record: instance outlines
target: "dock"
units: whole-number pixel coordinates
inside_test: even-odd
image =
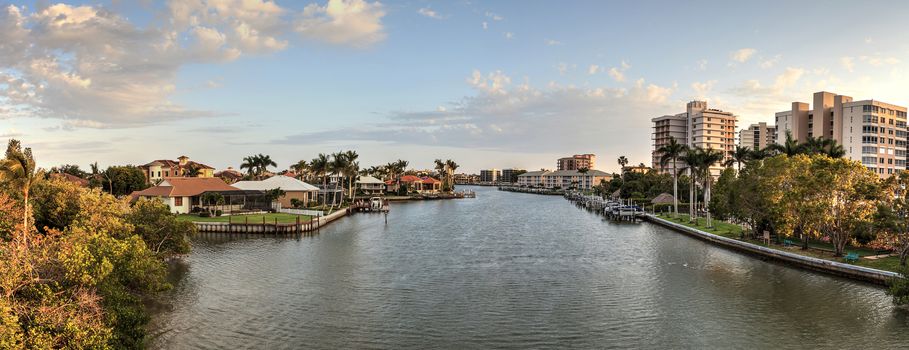
[[[641,207],[636,205],[633,201],[620,199],[616,200],[607,199],[594,195],[588,195],[575,191],[565,192],[564,197],[578,206],[597,213],[606,217],[614,221],[638,222],[644,219],[645,213]]]

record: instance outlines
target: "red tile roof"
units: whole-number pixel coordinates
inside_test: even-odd
[[[413,175],[405,175],[400,178],[400,182],[408,183],[413,182],[421,182],[422,180],[421,178]]]
[[[427,184],[441,183],[442,182],[438,180],[431,177],[426,177],[422,178],[422,183]]]

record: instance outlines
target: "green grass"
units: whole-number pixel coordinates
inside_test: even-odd
[[[679,218],[673,218],[671,213],[659,215],[661,218],[690,227],[729,238],[740,239],[742,230],[741,227],[737,225],[716,220],[714,220],[714,228],[706,228],[706,219],[698,218],[697,223],[689,223],[689,217],[685,214],[679,214]],[[816,250],[804,250],[800,249],[801,241],[791,238],[787,238],[793,242],[793,247],[785,247],[771,243],[772,248],[785,251],[792,253],[833,261],[844,262],[843,257],[834,257],[832,251],[834,246],[830,243],[810,241],[808,247],[824,249],[832,252]],[[874,260],[864,259],[860,259],[855,265],[878,269],[888,271],[899,272],[899,258],[894,256]],[[845,248],[846,253],[854,252],[863,257],[867,256],[878,255],[875,250],[863,247],[850,247]],[[744,241],[755,244],[766,245],[762,240],[745,239]]]
[[[266,223],[274,223],[276,218],[278,223],[283,223],[285,224],[297,222],[297,217],[299,217],[300,222],[310,221],[311,217],[307,215],[297,215],[281,213],[269,213],[267,214],[237,215],[233,216],[207,217],[202,217],[192,214],[179,214],[177,220],[195,222],[221,222],[226,223],[230,221],[234,223],[245,223],[248,218],[248,223],[262,223],[264,217]]]

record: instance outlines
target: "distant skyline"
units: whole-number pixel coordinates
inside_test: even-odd
[[[617,171],[616,158],[624,154],[632,164],[650,163],[652,117],[683,112],[687,101],[698,99],[739,116],[739,129],[761,121],[772,124],[774,112],[790,109],[791,101],[810,102],[812,92],[826,91],[909,106],[909,45],[905,17],[909,2],[879,0],[874,6],[850,1],[751,2],[703,1],[653,1],[633,2],[453,1],[449,2],[336,0],[324,1],[199,0],[195,1],[25,1],[0,7],[0,142],[15,137],[33,149],[41,167],[63,164],[143,164],[154,159],[176,159],[181,154],[217,168],[238,167],[244,155],[269,153],[282,170],[296,161],[346,149],[358,151],[361,168],[406,158],[414,168],[431,168],[433,159],[454,159],[466,173],[488,168],[553,169],[558,157],[594,152],[599,170]]]

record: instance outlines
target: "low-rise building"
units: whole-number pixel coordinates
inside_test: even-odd
[[[237,191],[238,189],[227,184],[219,178],[212,178],[176,177],[162,179],[158,185],[149,188],[141,191],[135,191],[130,196],[133,201],[140,198],[157,199],[168,205],[172,213],[187,213],[191,212],[192,208],[202,206],[200,198],[205,192],[226,192]]]
[[[611,174],[598,170],[591,169],[584,172],[573,170],[541,171],[533,171],[518,175],[517,185],[527,187],[539,187],[553,189],[567,189],[571,188],[585,190],[589,190],[603,181],[608,181],[612,178]]]
[[[312,185],[291,177],[281,175],[277,175],[267,179],[259,181],[240,181],[233,184],[233,187],[243,190],[267,191],[277,189],[281,189],[285,194],[276,200],[281,204],[281,206],[285,208],[293,207],[293,199],[305,204],[315,200],[319,192],[319,188]]]
[[[138,167],[143,171],[148,184],[154,184],[166,178],[179,177],[191,177],[210,178],[214,177],[214,168],[204,164],[192,161],[186,156],[180,156],[177,161],[163,159],[154,161]]]
[[[367,176],[363,175],[358,177],[356,185],[358,190],[368,195],[376,195],[384,193],[386,184],[381,180],[371,176]]]

